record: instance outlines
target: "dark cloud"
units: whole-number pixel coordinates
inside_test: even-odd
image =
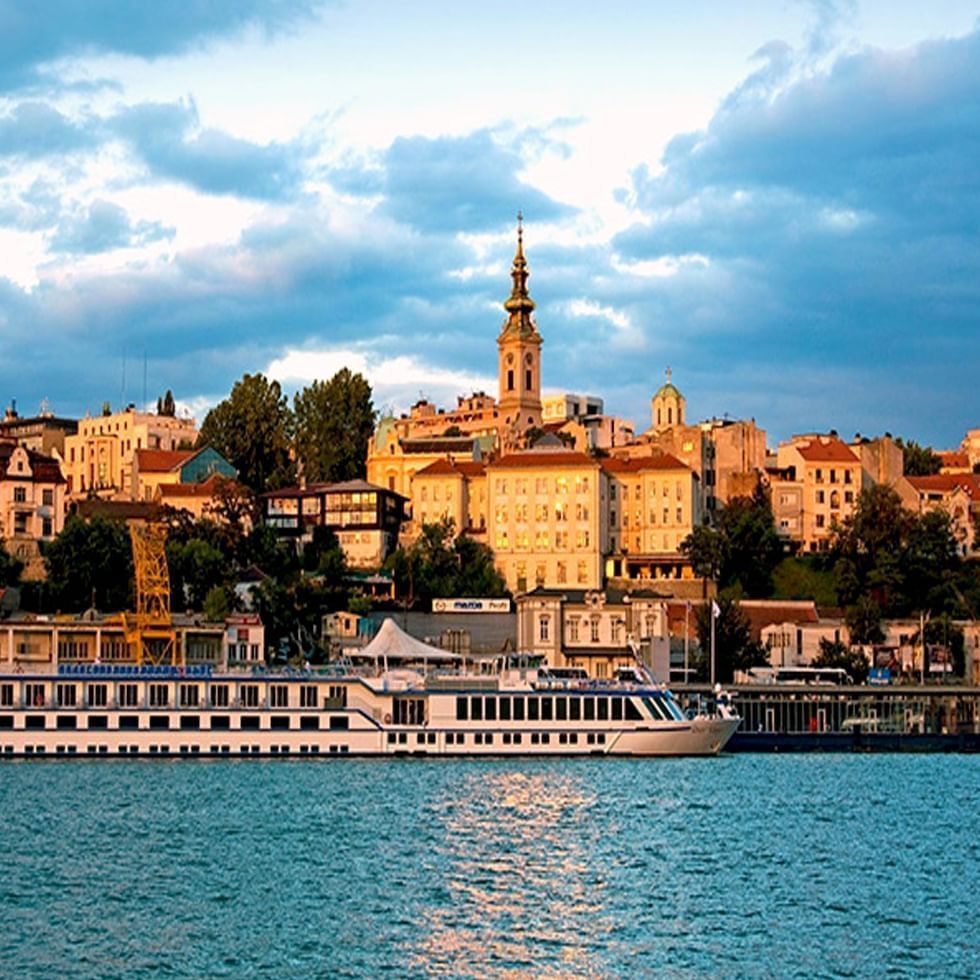
[[[323,4],[322,0],[183,0],[178,7],[165,3],[145,2],[119,4],[118,0],[49,0],[36,4],[12,0],[0,0],[0,90],[20,87],[38,79],[38,68],[63,57],[114,52],[150,59],[187,50],[196,45],[255,26],[269,33],[289,28],[311,17]]]
[[[94,146],[97,138],[90,127],[70,119],[45,102],[29,100],[16,104],[6,115],[0,116],[0,155],[4,156],[34,159],[57,154],[64,154]]]
[[[144,103],[125,109],[107,123],[155,176],[180,181],[206,193],[225,194],[268,200],[295,197],[302,176],[301,167],[306,151],[300,144],[275,144],[260,145],[233,137],[222,131],[200,127],[196,108],[192,102]]]
[[[168,228],[157,222],[132,222],[124,209],[108,201],[96,200],[81,212],[66,218],[51,239],[50,248],[55,252],[93,254],[118,248],[142,245],[159,239],[173,237],[174,229]]]
[[[518,148],[495,139],[491,130],[482,129],[462,137],[401,137],[395,140],[383,155],[379,168],[363,170],[360,174],[347,170],[338,173],[334,179],[342,189],[355,193],[383,195],[382,212],[398,221],[427,232],[476,232],[498,229],[521,209],[538,221],[548,221],[573,215],[576,209],[552,199],[542,192],[522,182],[518,175],[525,165]],[[533,138],[538,144],[544,137],[536,130]]]
[[[653,281],[634,308],[672,326],[673,365],[686,364],[705,379],[705,389],[740,405],[757,400],[757,366],[770,365],[774,391],[788,378],[796,396],[771,408],[776,431],[822,427],[901,430],[951,442],[940,404],[955,390],[960,406],[954,425],[959,429],[980,413],[978,389],[956,352],[975,342],[980,304],[980,105],[980,34],[929,43],[901,52],[867,50],[840,58],[827,70],[775,85],[741,85],[737,98],[727,99],[704,131],[677,137],[666,149],[661,173],[636,172],[630,199],[649,219],[619,236],[614,244],[622,259],[648,260],[694,253],[708,257],[709,267],[692,269],[698,288],[678,289],[684,280]],[[905,397],[916,386],[923,392],[918,404]],[[794,416],[794,405],[807,408],[808,416]]]

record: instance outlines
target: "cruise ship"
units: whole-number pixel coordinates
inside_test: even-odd
[[[669,691],[648,681],[640,673],[603,682],[588,681],[569,672],[519,667],[503,668],[494,674],[455,670],[424,670],[396,665],[380,671],[358,670],[220,673],[205,667],[87,665],[62,665],[56,674],[9,674],[0,676],[0,758],[106,757],[246,757],[502,755],[594,755],[641,756],[718,754],[740,723],[721,695],[713,711],[685,714]]]

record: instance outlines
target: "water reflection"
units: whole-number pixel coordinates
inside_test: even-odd
[[[596,792],[573,770],[547,769],[536,771],[526,766],[521,770],[471,772],[456,788],[456,798],[437,815],[444,832],[439,846],[448,901],[431,911],[413,964],[436,975],[525,976],[532,967],[537,975],[594,975],[603,971],[596,955],[596,936],[611,931],[614,923],[606,901],[606,886],[591,845],[597,834],[616,832],[615,825],[588,829],[597,800]]]

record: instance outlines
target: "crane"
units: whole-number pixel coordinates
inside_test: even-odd
[[[164,523],[152,522],[144,525],[131,524],[129,528],[135,577],[136,610],[134,615],[123,613],[123,621],[127,642],[134,651],[137,664],[182,664],[184,654],[178,647],[171,617],[170,579],[165,549],[167,529]]]

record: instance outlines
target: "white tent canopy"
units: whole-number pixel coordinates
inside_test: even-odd
[[[360,657],[390,661],[458,662],[462,659],[457,655],[427,644],[414,638],[402,630],[392,618],[386,618],[382,624],[377,634],[371,642],[354,655]]]

